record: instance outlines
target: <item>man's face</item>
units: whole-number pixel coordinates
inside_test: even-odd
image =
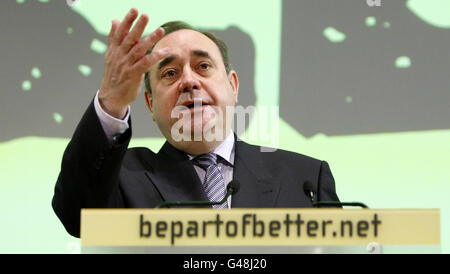
[[[150,79],[152,94],[146,93],[146,100],[153,117],[166,139],[177,148],[192,154],[206,153],[217,146],[221,140],[210,142],[200,141],[194,142],[174,141],[172,127],[183,125],[184,133],[189,132],[193,136],[194,130],[207,131],[215,124],[220,125],[218,129],[223,132],[222,141],[228,135],[230,130],[229,124],[234,114],[227,111],[227,107],[233,106],[237,103],[238,93],[238,79],[235,72],[231,71],[227,74],[220,51],[215,43],[206,36],[196,31],[190,30],[179,30],[165,36],[155,45],[154,50],[169,47],[169,55],[150,68]],[[173,109],[181,109],[181,113],[174,115]],[[192,109],[194,103],[201,106]],[[223,118],[222,125],[216,123]]]

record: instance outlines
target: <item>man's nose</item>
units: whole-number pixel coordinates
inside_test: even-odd
[[[180,83],[179,90],[182,92],[189,92],[193,90],[198,90],[200,86],[199,80],[198,79],[193,71],[189,68],[188,69],[184,69],[183,72]]]

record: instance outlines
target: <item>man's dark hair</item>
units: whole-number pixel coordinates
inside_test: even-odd
[[[160,26],[165,29],[165,33],[163,37],[171,33],[176,31],[185,29],[192,30],[196,31],[206,36],[214,42],[217,46],[222,56],[226,71],[227,75],[231,69],[231,65],[229,64],[228,49],[224,41],[219,38],[213,34],[209,32],[205,31],[201,31],[186,23],[182,21],[172,21],[166,23]],[[144,83],[145,83],[146,91],[147,92],[151,93],[150,78],[150,74],[148,70],[145,74]],[[148,50],[145,54],[149,54],[153,51],[153,46],[152,49]]]

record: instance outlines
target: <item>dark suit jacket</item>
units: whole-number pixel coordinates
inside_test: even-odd
[[[80,208],[153,208],[164,201],[184,201],[207,200],[199,178],[187,155],[166,142],[157,154],[146,148],[127,148],[131,135],[131,127],[112,144],[109,143],[94,109],[92,102],[79,124],[64,153],[60,173],[56,184],[52,205],[55,212],[71,235],[79,238],[80,228]],[[240,182],[240,191],[232,197],[232,207],[251,208],[276,207],[280,208],[311,207],[311,200],[303,193],[303,183],[308,180],[313,183],[318,191],[319,200],[338,201],[332,174],[327,163],[303,155],[281,150],[274,152],[260,152],[260,147],[251,145],[241,141],[235,141],[235,159],[232,177]]]

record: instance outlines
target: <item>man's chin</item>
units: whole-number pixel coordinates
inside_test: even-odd
[[[173,146],[179,150],[187,153],[193,155],[198,155],[208,153],[212,151],[222,142],[214,139],[212,141],[208,141],[207,138],[201,138],[200,140],[196,140],[192,137],[193,138],[186,138],[179,141],[176,141],[172,139],[168,141],[173,145]]]
[[[223,124],[214,117],[209,117],[205,119],[195,120],[179,120],[174,123],[171,128],[171,136],[173,140],[178,141],[187,141],[200,142],[223,141],[225,138],[224,134]]]

